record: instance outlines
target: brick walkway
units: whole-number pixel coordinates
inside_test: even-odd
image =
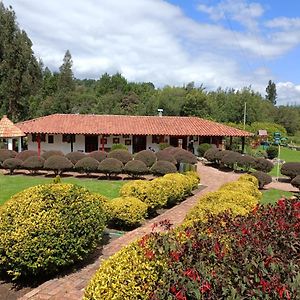
[[[172,224],[177,225],[182,222],[186,214],[195,204],[200,195],[216,190],[223,184],[237,179],[241,175],[231,172],[225,173],[211,167],[203,166],[200,162],[198,165],[198,171],[201,177],[201,184],[207,187],[186,200],[180,204],[170,209],[141,227],[127,233],[119,238],[104,246],[101,256],[93,263],[83,268],[76,272],[64,277],[59,278],[55,278],[44,283],[28,293],[21,298],[23,300],[35,300],[39,299],[64,300],[64,299],[75,300],[81,299],[83,295],[84,289],[92,276],[100,266],[101,262],[119,250],[125,245],[131,242],[147,233],[151,232],[151,227],[154,222],[158,222],[167,218]],[[279,183],[272,183],[272,187],[270,183],[270,188],[277,188],[292,190],[292,186],[286,183],[283,184],[285,188],[282,188],[282,182],[278,188]]]

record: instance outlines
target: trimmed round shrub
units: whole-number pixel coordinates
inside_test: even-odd
[[[170,162],[166,161],[158,161],[151,167],[150,171],[155,175],[158,176],[162,176],[169,173],[176,173],[177,171],[177,169],[175,165]]]
[[[82,187],[70,184],[47,184],[29,188],[15,195],[3,205],[0,214],[0,271],[16,279],[22,277],[34,277],[57,273],[63,268],[82,260],[95,248],[101,239],[106,220],[103,213],[101,196],[91,193]]]
[[[143,162],[144,162],[147,167],[151,167],[156,161],[156,156],[154,152],[150,150],[143,150],[135,154],[134,159],[135,160],[139,160]]]
[[[260,171],[256,171],[252,173],[251,174],[251,175],[257,178],[259,186],[259,189],[261,189],[266,185],[272,182],[272,177],[268,174],[264,172]]]
[[[247,171],[256,166],[256,162],[255,158],[252,157],[248,155],[241,155],[237,157],[237,166],[242,168]]]
[[[110,217],[110,224],[119,228],[125,229],[139,226],[145,219],[147,213],[148,205],[143,202],[137,198],[132,197],[128,197],[124,198],[121,197],[110,200],[108,204],[109,213]]]
[[[232,169],[235,169],[236,165],[238,160],[241,155],[240,153],[232,151],[230,151],[221,158],[221,163],[226,166]]]
[[[296,178],[295,176],[291,182],[292,186],[293,186],[299,189],[300,191],[300,175],[297,175]]]
[[[120,161],[124,164],[125,164],[129,161],[132,160],[133,155],[129,153],[128,150],[114,150],[108,153],[108,158],[112,158],[116,159]]]
[[[176,158],[177,163],[181,163],[196,164],[197,162],[197,157],[192,153],[191,152],[184,149],[180,149],[180,147],[174,154],[175,160]]]
[[[56,150],[52,150],[44,152],[41,156],[46,160],[52,156],[64,156],[64,153],[62,151]]]
[[[127,150],[128,152],[128,147],[126,145],[122,144],[118,143],[120,144],[113,144],[111,147],[111,151],[118,150]]]
[[[100,162],[100,163],[98,167],[98,171],[105,174],[110,178],[112,174],[113,175],[117,175],[121,173],[122,173],[123,167],[123,163],[117,159],[113,158],[107,158]]]
[[[52,155],[46,160],[45,161],[44,165],[44,169],[54,171],[54,174],[57,175],[62,175],[63,173],[64,172],[72,169],[74,165],[73,164],[71,161],[64,156],[58,155]]]
[[[24,150],[24,151],[17,153],[16,157],[15,158],[19,159],[23,161],[24,161],[28,158],[34,156],[38,156],[38,152],[33,150]]]
[[[281,168],[281,174],[291,178],[292,179],[298,175],[300,175],[300,162],[286,162],[288,163],[284,163]]]
[[[42,157],[34,156],[30,156],[23,162],[22,167],[23,168],[30,171],[32,173],[34,173],[38,171],[43,169],[45,161]]]
[[[169,146],[165,148],[161,151],[165,151],[165,152],[170,154],[173,155],[179,150],[177,149],[181,149],[181,148],[170,146]]]
[[[222,150],[220,150],[217,148],[214,147],[209,149],[204,153],[204,158],[211,162],[216,162],[216,154],[221,151]]]
[[[84,152],[75,151],[77,152],[71,152],[67,154],[66,155],[66,156],[74,165],[80,160],[86,157],[86,154],[82,153]]]
[[[131,176],[136,177],[149,173],[149,170],[144,162],[139,160],[134,160],[127,162],[123,169],[123,171]]]
[[[203,143],[201,144],[197,147],[198,156],[199,155],[201,157],[203,157],[205,152],[209,149],[212,148],[212,145],[207,143]]]
[[[167,152],[168,151],[159,151],[155,153],[157,160],[158,161],[168,161],[174,164],[174,166],[177,162],[175,158],[172,154]]]
[[[100,162],[107,158],[107,153],[104,151],[100,151],[100,150],[98,151],[93,151],[87,154],[88,156],[93,158],[99,161]]]
[[[220,164],[222,162],[222,158],[226,155],[231,153],[233,151],[229,150],[220,150],[216,152],[214,156],[216,162]]]
[[[270,146],[270,147],[266,149],[267,156],[269,159],[273,159],[277,157],[278,155],[278,147],[274,146]]]
[[[91,157],[84,157],[77,162],[74,167],[75,170],[81,173],[85,173],[88,175],[93,172],[97,172],[98,171],[99,161]]]
[[[0,149],[0,163],[5,161],[7,159],[11,158],[15,158],[17,154],[18,153],[12,150],[2,149]]]
[[[266,159],[262,158],[256,158],[255,161],[256,161],[254,167],[257,171],[261,171],[267,173],[268,173],[273,169],[274,165],[272,162]]]
[[[23,161],[19,159],[15,158],[9,158],[5,160],[2,164],[2,168],[7,169],[10,171],[10,175],[12,175],[16,169],[19,169],[22,165]]]
[[[257,178],[255,176],[248,174],[244,174],[240,176],[238,180],[239,181],[247,181],[251,182],[257,187],[259,187],[259,183]]]

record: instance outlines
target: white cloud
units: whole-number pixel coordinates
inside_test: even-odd
[[[278,97],[277,104],[280,105],[285,104],[296,105],[294,104],[300,105],[300,84],[297,85],[291,82],[279,82],[276,84]]]
[[[278,17],[280,18],[275,18],[266,22],[266,26],[270,28],[279,28],[284,30],[299,29],[300,27],[300,18],[294,18]]]

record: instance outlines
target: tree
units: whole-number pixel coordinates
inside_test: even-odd
[[[268,86],[266,88],[266,92],[267,94],[265,96],[266,100],[267,100],[273,104],[274,105],[276,105],[277,93],[276,88],[276,84],[270,80],[269,79]]]
[[[72,72],[72,67],[73,63],[71,54],[69,50],[67,50],[63,59],[63,64],[60,66],[59,71],[60,71],[58,81],[58,87],[59,91],[69,92],[73,91],[75,87],[73,71]]]
[[[21,30],[16,22],[16,17],[12,7],[5,8],[2,2],[0,2],[0,113],[6,113],[15,121],[25,119],[28,115],[28,111],[29,107],[28,103],[29,97],[38,92],[42,78],[40,64],[34,56],[32,48],[32,43],[25,31]]]

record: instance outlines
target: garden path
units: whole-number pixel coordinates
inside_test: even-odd
[[[77,300],[82,298],[84,290],[90,279],[99,267],[101,262],[118,251],[124,246],[148,233],[150,233],[152,229],[152,224],[167,219],[174,225],[181,224],[186,214],[195,204],[200,195],[206,194],[207,192],[216,190],[223,184],[237,179],[240,175],[233,172],[223,172],[211,167],[205,166],[198,162],[198,171],[201,177],[201,184],[206,187],[180,204],[166,211],[162,214],[148,222],[143,226],[129,232],[117,239],[104,246],[102,251],[102,255],[97,258],[95,262],[69,275],[59,278],[55,278],[44,283],[23,296],[21,300],[34,300],[41,299],[62,300],[66,299],[71,300]]]

